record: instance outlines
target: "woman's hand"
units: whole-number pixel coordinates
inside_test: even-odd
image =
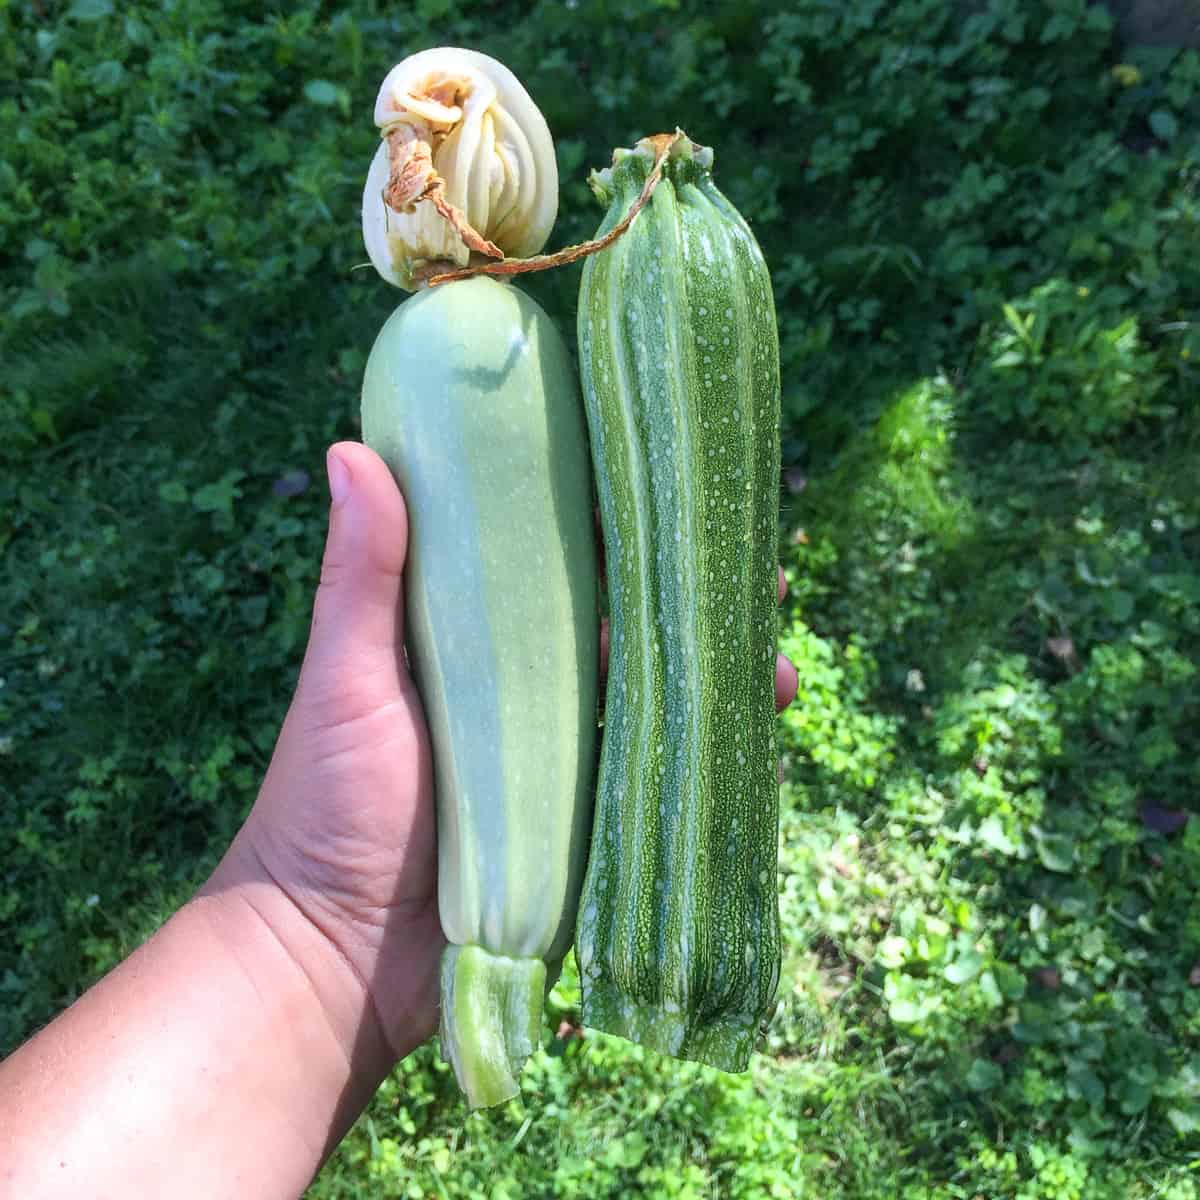
[[[401,1057],[433,1034],[437,1021],[437,965],[444,942],[437,915],[435,833],[431,754],[419,698],[403,652],[403,571],[407,545],[407,511],[391,474],[376,453],[357,443],[341,443],[330,449],[327,462],[332,500],[327,538],[309,641],[295,693],[256,804],[209,888],[237,887],[256,879],[274,886],[288,901],[263,915],[284,920],[283,938],[298,917],[326,938],[346,969],[346,983],[367,990],[368,1011],[395,1057]]]
[[[0,1193],[50,1198],[111,1195],[227,1199],[298,1197],[397,1059],[427,1038],[435,1027],[437,963],[442,943],[435,898],[435,847],[429,747],[418,701],[402,652],[401,579],[405,550],[405,509],[381,460],[360,445],[334,447],[329,464],[334,499],[312,630],[298,685],[256,804],[212,878],[156,934],[0,1066]]]

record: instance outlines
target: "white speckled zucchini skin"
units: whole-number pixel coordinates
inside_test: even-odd
[[[662,1050],[732,1071],[744,1070],[777,988],[780,952],[777,889],[778,784],[774,731],[779,443],[778,341],[769,276],[757,244],[744,221],[711,181],[708,153],[686,141],[674,151],[654,196],[626,234],[584,266],[578,317],[580,364],[604,534],[610,610],[610,654],[595,825],[576,938],[586,1024]],[[601,234],[623,217],[646,179],[653,157],[645,145],[617,153],[613,168],[593,178],[596,191],[609,206]]]
[[[362,437],[392,468],[407,502],[411,530],[405,583],[407,642],[431,734],[437,791],[440,915],[450,947],[443,965],[443,1045],[473,1105],[497,1103],[515,1093],[520,1064],[537,1043],[546,966],[555,971],[570,945],[589,834],[595,757],[598,658],[596,553],[586,429],[573,366],[562,338],[539,305],[512,285],[480,277],[424,291],[402,303],[380,332],[366,368],[362,398]]]

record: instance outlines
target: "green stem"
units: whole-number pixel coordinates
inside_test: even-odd
[[[491,953],[476,945],[451,946],[444,951],[441,968],[441,1020],[440,1037],[443,1056],[451,1065],[472,1109],[500,1104],[519,1094],[518,1078],[527,1058],[538,1047],[546,976],[546,965],[537,958],[511,958]]]

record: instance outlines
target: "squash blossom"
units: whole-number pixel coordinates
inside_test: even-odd
[[[374,118],[382,139],[368,172],[362,203],[363,238],[372,263],[387,282],[412,291],[434,270],[463,267],[473,260],[534,256],[545,244],[557,213],[557,169],[551,136],[543,116],[515,76],[504,65],[481,53],[459,48],[435,48],[408,57],[389,71],[377,96]]]

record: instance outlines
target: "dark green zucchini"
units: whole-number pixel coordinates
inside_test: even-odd
[[[674,142],[653,196],[624,235],[585,263],[578,314],[580,365],[605,542],[610,610],[610,656],[595,824],[576,936],[585,1023],[675,1056],[696,1059],[729,1071],[743,1070],[775,996],[780,960],[777,890],[778,785],[774,730],[779,442],[778,340],[770,281],[761,252],[746,223],[712,182],[710,152],[682,137]],[[598,237],[617,225],[640,194],[663,142],[660,137],[616,152],[612,168],[592,175],[593,189],[608,209]]]

